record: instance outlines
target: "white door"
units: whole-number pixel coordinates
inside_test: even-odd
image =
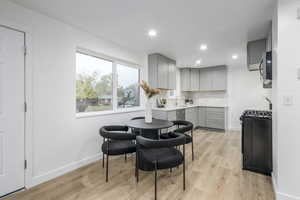
[[[0,26],[0,197],[20,189],[24,187],[24,122],[25,118],[24,113],[24,98],[25,93],[24,84],[24,65],[25,61],[24,50],[24,33],[8,29]]]

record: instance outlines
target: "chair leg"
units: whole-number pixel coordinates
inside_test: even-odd
[[[194,161],[194,148],[193,135],[193,130],[191,131],[192,141],[192,146],[191,144],[192,148],[192,161]]]
[[[108,165],[109,157],[107,153],[106,158],[106,182],[108,182]]]
[[[105,159],[105,156],[103,152],[102,166],[104,169],[105,162],[104,164],[105,160],[104,162]]]
[[[138,159],[138,152],[136,152],[136,166],[135,171],[136,181],[138,184],[139,180],[139,172]]]
[[[157,162],[155,162],[155,200],[157,200]]]
[[[125,154],[125,162],[127,162],[127,154]]]
[[[185,145],[183,145],[183,190],[185,190]]]

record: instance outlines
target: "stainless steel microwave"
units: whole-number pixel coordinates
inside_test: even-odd
[[[269,52],[264,53],[260,62],[259,69],[261,77],[261,79],[263,83],[263,87],[266,88],[272,88],[272,51],[267,51]]]

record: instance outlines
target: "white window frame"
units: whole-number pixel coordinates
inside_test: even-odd
[[[95,52],[84,48],[78,47],[77,48],[75,53],[79,53],[105,60],[112,62],[112,82],[113,80],[112,86],[113,84],[112,93],[112,105],[113,109],[111,110],[104,111],[86,112],[77,113],[76,110],[76,104],[75,106],[76,118],[92,117],[102,115],[104,115],[122,113],[145,110],[143,109],[141,99],[142,101],[142,93],[140,88],[139,93],[140,105],[135,107],[129,108],[118,108],[117,88],[118,86],[117,68],[117,64],[120,64],[129,67],[135,68],[139,70],[139,82],[141,78],[141,66],[137,64],[127,61]],[[76,69],[75,71],[76,71],[75,78],[77,74],[77,73]],[[75,100],[76,98],[76,93],[75,95]],[[75,64],[75,68],[77,67]]]

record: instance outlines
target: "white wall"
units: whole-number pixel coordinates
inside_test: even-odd
[[[241,130],[241,127],[239,119],[244,110],[250,109],[259,110],[269,110],[269,105],[265,98],[266,97],[271,97],[271,89],[264,89],[258,71],[248,71],[246,63],[246,58],[241,57],[239,62],[229,65],[228,70],[228,100],[227,98],[229,113],[229,129],[236,130]]]
[[[300,45],[300,20],[297,19],[297,9],[300,8],[300,0],[279,0],[277,9],[278,15],[278,30],[274,30],[278,35],[277,45],[275,60],[277,57],[274,73],[274,78],[277,86],[273,88],[275,101],[274,110],[276,114],[273,119],[274,129],[273,131],[276,138],[274,141],[275,149],[275,161],[274,176],[276,185],[277,199],[280,200],[293,200],[300,199],[300,170],[300,161],[299,157],[300,147],[300,131],[299,127],[300,113],[300,81],[297,77],[297,69],[300,68]],[[284,97],[290,97],[294,100],[292,105],[285,105],[283,101]]]
[[[29,186],[37,184],[99,158],[101,140],[98,134],[99,127],[108,124],[120,124],[134,116],[143,114],[143,112],[138,112],[109,115],[79,119],[75,117],[75,51],[77,46],[86,48],[101,53],[139,64],[144,67],[142,70],[142,79],[147,79],[147,57],[145,54],[128,50],[117,45],[77,29],[9,2],[6,0],[1,0],[0,5],[0,23],[5,23],[9,26],[12,21],[12,23],[29,30],[30,42],[29,56],[31,57],[31,62],[27,69],[32,72],[29,82],[32,82],[32,100],[29,104],[29,110],[32,114],[32,132],[25,133],[32,136],[29,146],[32,151],[28,158],[30,170],[30,176],[26,178]]]

